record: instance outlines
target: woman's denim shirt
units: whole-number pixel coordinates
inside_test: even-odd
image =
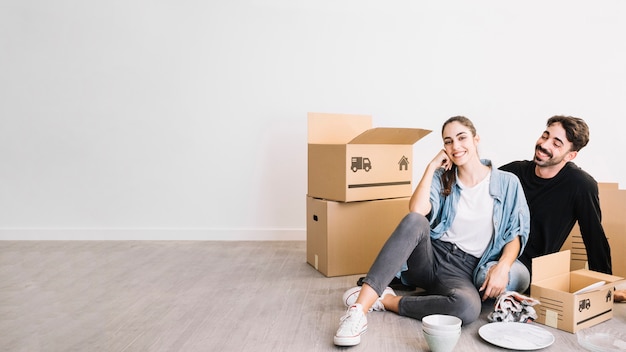
[[[514,174],[492,167],[491,160],[483,159],[482,163],[491,168],[491,176],[489,188],[489,193],[494,200],[493,221],[495,235],[490,242],[474,271],[474,281],[476,281],[478,269],[485,264],[492,261],[498,261],[505,245],[519,235],[521,245],[520,254],[525,247],[529,235],[530,223],[530,214],[524,192],[518,178]],[[434,174],[430,193],[431,211],[428,215],[431,229],[430,234],[432,239],[439,239],[449,228],[455,217],[461,190],[457,183],[453,184],[451,193],[447,196],[442,195],[442,184],[441,179],[445,170],[440,167]]]

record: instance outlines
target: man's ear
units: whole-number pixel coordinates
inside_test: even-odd
[[[576,151],[569,151],[565,157],[565,160],[568,161],[572,161],[577,156],[578,152]]]

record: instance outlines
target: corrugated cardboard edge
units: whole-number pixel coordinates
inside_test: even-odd
[[[401,128],[379,127],[380,128],[375,128],[365,131],[351,140],[348,144],[391,144],[410,145],[415,143],[433,131],[430,130],[421,129],[415,128]]]
[[[355,137],[366,131],[372,127],[372,118],[370,115],[348,114],[322,113],[308,112],[308,144],[346,144]]]

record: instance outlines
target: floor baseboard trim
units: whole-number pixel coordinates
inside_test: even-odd
[[[306,240],[306,229],[292,229],[279,228],[265,229],[242,229],[222,228],[218,229],[202,228],[81,228],[0,228],[0,240],[187,240],[210,241],[287,241],[292,240],[299,241]]]

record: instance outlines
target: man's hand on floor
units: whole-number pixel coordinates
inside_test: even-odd
[[[626,289],[622,289],[620,290],[616,290],[614,293],[614,302],[625,302],[626,300]]]

